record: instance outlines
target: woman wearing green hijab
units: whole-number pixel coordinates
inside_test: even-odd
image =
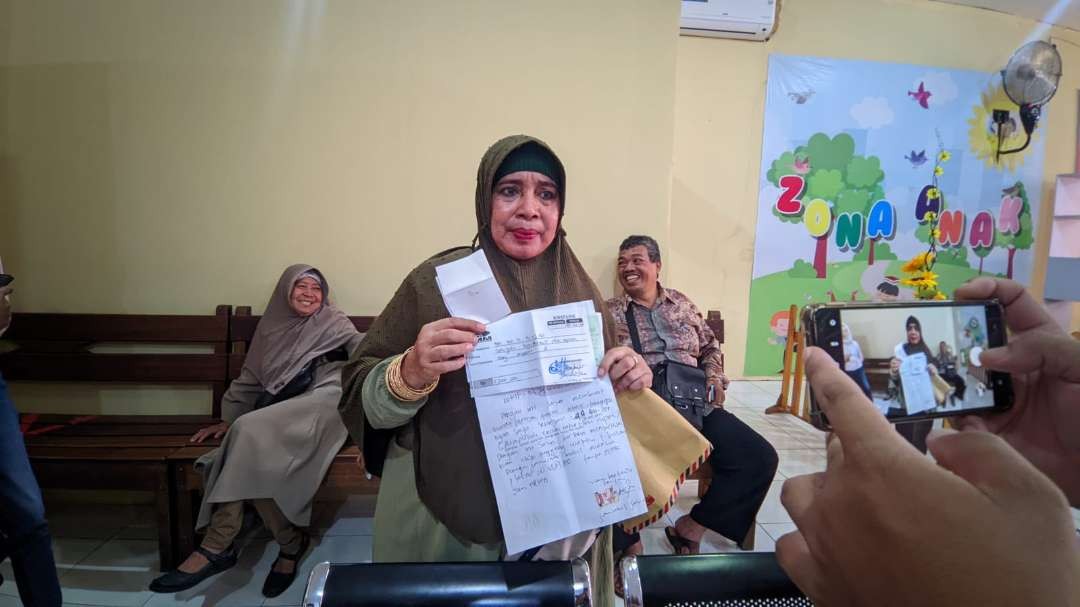
[[[374,561],[446,561],[518,559],[522,556],[505,554],[502,532],[475,407],[464,372],[465,359],[485,327],[477,322],[450,317],[435,283],[435,267],[470,255],[475,248],[462,247],[435,255],[411,271],[378,318],[344,371],[340,412],[354,440],[363,446],[369,470],[383,477],[375,515]],[[644,389],[652,383],[651,371],[642,359],[628,347],[615,347],[614,326],[600,293],[572,251],[560,224],[565,210],[565,172],[561,162],[544,142],[528,136],[511,136],[498,141],[486,152],[479,166],[475,199],[477,231],[473,246],[484,251],[508,304],[513,312],[590,299],[604,316],[605,353],[599,372],[610,375],[616,391]],[[591,555],[598,605],[611,591],[610,533],[589,532],[542,547],[524,557],[551,560]]]

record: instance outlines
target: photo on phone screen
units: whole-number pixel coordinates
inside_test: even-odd
[[[1011,406],[1011,386],[1007,375],[986,370],[979,361],[982,350],[1004,344],[1005,337],[1000,305],[980,302],[972,305],[953,303],[936,305],[820,307],[813,312],[815,344],[826,350],[861,388],[877,409],[892,421],[913,418],[938,417]]]

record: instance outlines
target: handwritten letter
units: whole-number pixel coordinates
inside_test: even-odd
[[[605,378],[582,383],[529,389],[475,398],[508,554],[513,554],[588,530],[602,527],[642,514],[647,510],[643,491],[617,403],[609,380]]]

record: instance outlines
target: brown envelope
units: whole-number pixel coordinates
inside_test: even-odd
[[[633,533],[656,521],[666,513],[674,502],[683,483],[708,457],[712,448],[709,442],[668,403],[648,389],[634,392],[623,392],[617,395],[617,399],[646,498],[648,512],[621,523],[628,533]]]

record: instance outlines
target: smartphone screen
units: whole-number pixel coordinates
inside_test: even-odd
[[[1006,339],[1001,306],[995,302],[935,302],[926,304],[821,306],[812,312],[814,344],[826,350],[863,391],[879,411],[891,421],[907,421],[1007,408],[1012,402],[1011,383],[1007,374],[989,371],[982,366],[980,356],[985,349],[1004,345]]]

